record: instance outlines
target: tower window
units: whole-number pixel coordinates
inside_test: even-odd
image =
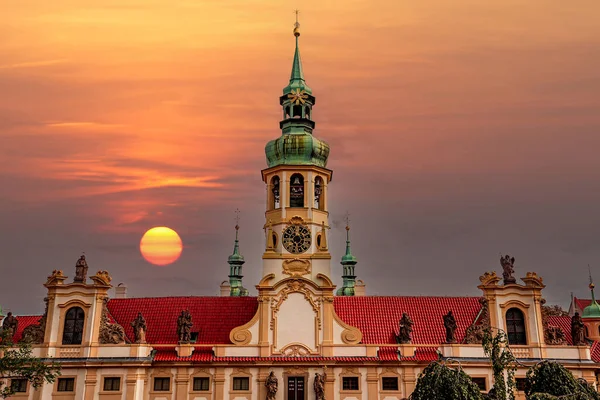
[[[304,177],[300,174],[294,174],[291,176],[290,193],[290,207],[304,207]]]
[[[83,310],[79,307],[71,307],[67,312],[65,318],[63,333],[62,345],[77,345],[82,343],[82,339],[84,324],[85,314]]]
[[[523,313],[520,309],[516,308],[512,308],[507,311],[506,316],[506,321],[508,337],[509,344],[514,345],[523,345],[527,344],[526,335],[525,325],[525,321]]]
[[[294,105],[293,108],[293,118],[302,118],[303,107],[300,105]]]
[[[324,210],[323,197],[323,180],[320,176],[315,179],[314,194],[314,207],[320,210]]]
[[[305,118],[310,119],[311,112],[310,107],[306,106],[305,109]]]
[[[280,207],[280,179],[278,176],[274,176],[271,180],[272,192],[273,197],[271,205],[271,209],[281,208]]]

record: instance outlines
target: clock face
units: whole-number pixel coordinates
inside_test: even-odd
[[[284,230],[283,235],[282,242],[286,250],[288,250],[290,253],[297,254],[303,253],[309,249],[311,244],[311,237],[310,232],[306,226],[302,225],[291,225]]]

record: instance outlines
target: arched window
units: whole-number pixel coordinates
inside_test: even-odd
[[[520,309],[516,308],[512,308],[507,311],[506,316],[506,321],[508,338],[509,344],[514,345],[523,345],[527,344],[525,324],[525,321],[523,313]]]
[[[306,119],[310,119],[311,111],[309,106],[306,106],[305,109],[305,117]]]
[[[271,209],[281,208],[280,207],[280,179],[278,176],[274,176],[271,180],[272,194],[273,196],[271,204]]]
[[[320,176],[315,179],[314,194],[314,207],[320,210],[324,210],[323,191],[323,180]]]
[[[300,174],[294,174],[291,176],[290,189],[290,207],[304,207],[304,177]]]
[[[79,307],[71,307],[67,312],[65,318],[62,345],[68,345],[81,344],[83,332],[85,315],[84,311]]]
[[[293,118],[302,118],[302,114],[303,108],[301,105],[293,105]]]

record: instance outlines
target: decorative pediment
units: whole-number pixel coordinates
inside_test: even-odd
[[[293,277],[301,276],[311,273],[311,264],[309,260],[296,258],[291,260],[284,260],[282,264],[283,266],[283,273],[289,275]]]
[[[497,284],[500,280],[501,279],[497,276],[495,271],[490,271],[492,272],[486,272],[481,276],[479,278],[480,282],[481,280],[482,285],[487,286],[492,285],[496,286]]]
[[[281,354],[290,357],[297,357],[310,356],[312,353],[310,349],[304,345],[299,343],[294,343],[288,345],[281,349]]]
[[[104,286],[111,286],[110,282],[113,280],[107,271],[101,270],[96,273],[96,275],[95,275],[90,278],[94,283],[95,285]]]
[[[48,276],[47,280],[46,285],[62,285],[63,283],[67,278],[64,274],[62,270],[53,270],[52,275]]]
[[[542,277],[538,275],[534,272],[527,272],[526,277],[521,278],[527,287],[539,288],[541,289],[545,287]]]

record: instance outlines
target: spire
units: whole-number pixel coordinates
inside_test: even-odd
[[[245,262],[244,258],[239,251],[239,241],[238,237],[239,227],[239,209],[236,209],[236,223],[235,230],[236,232],[233,253],[229,256],[228,261],[230,268],[229,280],[230,284],[230,296],[248,296],[248,291],[242,285],[242,267]]]
[[[307,94],[312,94],[312,91],[306,84],[303,72],[299,46],[300,26],[298,19],[299,10],[295,10],[296,18],[293,33],[295,37],[295,50],[292,69],[289,84],[284,88],[283,93],[285,95],[294,92],[303,92]]]
[[[348,212],[346,218],[346,250],[345,255],[341,258],[341,263],[343,267],[343,286],[337,292],[338,295],[349,296],[354,296],[355,292],[354,288],[355,288],[356,279],[355,272],[355,266],[358,262],[356,257],[352,255],[351,250],[351,245],[349,233],[350,229],[349,223],[350,221]]]
[[[590,266],[588,264],[589,278],[589,288],[591,292],[591,297],[592,299],[590,305],[584,308],[582,317],[587,318],[600,318],[600,304],[596,301],[595,296],[594,290],[595,286],[592,278]]]

